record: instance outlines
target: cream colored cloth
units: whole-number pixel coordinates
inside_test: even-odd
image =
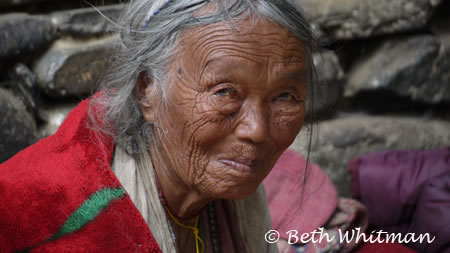
[[[176,253],[175,239],[173,235],[171,226],[165,211],[159,199],[154,174],[153,166],[150,158],[148,154],[141,155],[136,160],[119,147],[116,148],[111,168],[129,195],[134,204],[141,213],[155,239],[163,252]],[[265,242],[265,233],[272,228],[265,190],[263,184],[258,187],[257,191],[245,199],[232,201],[241,234],[248,253],[274,253],[279,252],[275,244],[269,244]]]

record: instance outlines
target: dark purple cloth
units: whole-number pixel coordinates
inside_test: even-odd
[[[410,231],[413,231],[418,234],[429,233],[436,238],[434,242],[430,244],[417,242],[409,245],[420,252],[429,252],[450,253],[450,170],[427,181],[427,183],[423,186],[418,198],[417,205],[411,224]]]
[[[366,205],[370,224],[375,228],[391,233],[421,233],[440,234],[432,244],[421,244],[420,252],[440,252],[448,246],[450,239],[449,229],[450,209],[449,179],[450,165],[450,148],[427,151],[389,151],[362,156],[352,161],[349,169],[353,177],[358,176],[360,180],[353,178],[352,185],[353,194],[360,197],[362,203]],[[414,247],[418,245],[409,245]]]

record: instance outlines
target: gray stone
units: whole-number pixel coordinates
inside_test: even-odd
[[[384,89],[392,91],[402,96],[408,97],[414,100],[426,101],[430,101],[430,97],[424,93],[418,91],[427,89],[425,82],[429,79],[434,63],[439,53],[440,44],[438,39],[430,35],[416,35],[412,36],[386,40],[374,50],[371,54],[354,64],[349,73],[344,95],[347,97],[352,96],[359,92]]]
[[[55,133],[58,129],[69,113],[80,101],[69,101],[61,103],[53,104],[47,104],[42,107],[43,114],[46,120],[46,124],[42,125],[39,129],[39,131],[43,137],[45,137]]]
[[[27,112],[22,102],[18,99],[8,90],[0,88],[0,163],[4,162],[18,152],[37,141],[40,137],[36,129],[36,125],[32,116],[29,112]]]
[[[111,5],[113,6],[100,7],[96,9],[92,8],[87,8],[65,11],[56,12],[51,15],[51,19],[54,25],[58,27],[62,33],[76,37],[90,36],[108,33],[115,30],[114,26],[112,22],[116,21],[123,7],[122,5]]]
[[[0,3],[0,8],[2,8],[14,6],[28,4],[38,3],[48,1],[52,1],[50,0],[1,0]]]
[[[332,107],[334,107],[341,97],[343,92],[344,78],[344,73],[338,58],[334,52],[329,50],[325,50],[319,54],[314,54],[313,57],[314,64],[316,67],[318,83],[317,95],[318,101],[314,104],[316,105],[315,110],[319,115],[326,114],[331,111]]]
[[[98,79],[105,69],[105,51],[115,43],[117,36],[108,36],[100,39],[86,40],[82,40],[62,39],[55,42],[47,52],[34,62],[33,66],[33,70],[37,77],[39,85],[46,94],[53,97],[76,96],[88,95],[95,90]]]
[[[435,34],[440,40],[441,45],[438,56],[434,63],[430,76],[426,83],[419,88],[417,93],[422,100],[427,102],[434,103],[445,102],[450,103],[450,26],[449,28],[450,17],[438,23],[434,28]]]
[[[43,16],[32,16],[25,14],[8,14],[0,16],[0,59],[15,57],[27,53],[49,46],[57,37],[56,29],[49,19]]]
[[[400,149],[405,150],[412,150],[435,149],[450,146],[450,122],[446,121],[425,118],[382,116],[352,115],[322,122],[315,127],[313,133],[312,143],[310,151],[310,160],[318,164],[330,177],[337,188],[340,195],[349,197],[351,195],[350,190],[350,176],[347,171],[348,163],[350,159],[361,155],[379,151],[396,150]],[[304,128],[298,136],[291,147],[306,157],[308,148],[310,130]]]
[[[309,20],[318,30],[324,32],[329,39],[334,40],[341,40],[370,37],[375,35],[390,34],[418,29],[424,27],[436,6],[442,1],[438,0],[340,0],[298,0],[302,5]]]
[[[11,80],[11,87],[14,93],[23,103],[28,111],[32,113],[34,117],[40,121],[43,121],[44,119],[41,114],[39,106],[40,105],[39,92],[37,83],[35,75],[32,72],[27,66],[21,63],[17,63],[11,68],[9,72],[9,76]]]

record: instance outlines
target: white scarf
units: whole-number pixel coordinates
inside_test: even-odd
[[[164,252],[176,253],[175,240],[169,220],[159,198],[157,185],[155,181],[153,165],[148,152],[135,159],[117,145],[115,152],[111,168],[129,195],[135,205],[142,215],[160,248]],[[236,200],[232,201],[238,222],[240,231],[247,249],[248,253],[272,253],[279,252],[275,244],[269,244],[264,241],[264,234],[272,228],[264,187],[262,183],[258,188],[255,193],[242,200]]]

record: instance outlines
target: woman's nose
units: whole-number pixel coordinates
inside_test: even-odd
[[[235,130],[235,134],[237,138],[242,140],[249,141],[255,143],[261,143],[265,141],[269,133],[269,128],[270,120],[264,111],[263,106],[256,105],[250,106],[250,105],[241,109],[246,110],[240,115],[242,115],[237,126]]]

